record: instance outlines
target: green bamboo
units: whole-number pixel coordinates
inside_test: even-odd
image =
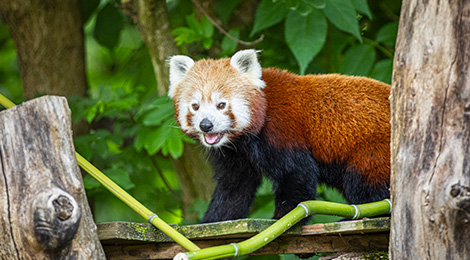
[[[8,109],[14,106],[15,106],[15,104],[7,98],[4,96],[0,94],[0,104],[6,108]]]
[[[264,231],[243,242],[208,248],[176,255],[174,259],[181,260],[192,259],[215,259],[245,255],[253,252],[264,246],[276,238],[304,218],[313,214],[321,214],[342,216],[342,217],[359,219],[357,218],[371,217],[390,213],[391,207],[390,199],[372,203],[357,205],[349,205],[331,202],[321,201],[308,201],[300,203],[297,207]]]
[[[195,251],[200,249],[200,248],[161,219],[154,213],[139,202],[115,183],[79,154],[76,151],[76,155],[79,166],[92,176],[106,188],[140,215],[162,231],[179,244],[189,251]],[[0,95],[0,104],[6,108],[10,108],[16,105],[1,94]]]
[[[189,251],[199,250],[200,248],[192,242],[161,219],[154,213],[147,208],[116,184],[90,163],[80,155],[81,154],[76,153],[78,164],[87,172],[118,198],[125,203],[140,215],[147,220],[153,225],[162,231],[174,240],[179,244]]]

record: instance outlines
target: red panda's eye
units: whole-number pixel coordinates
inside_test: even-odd
[[[217,104],[217,109],[221,110],[225,108],[226,107],[226,103],[224,102],[219,102],[221,103]]]
[[[197,104],[192,104],[192,106],[193,110],[197,111],[199,109],[199,105]]]

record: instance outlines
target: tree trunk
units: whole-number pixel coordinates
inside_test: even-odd
[[[391,149],[392,153],[392,197],[393,205],[390,253],[391,259],[470,259],[470,76],[469,72],[470,54],[470,2],[465,0],[451,1],[428,1],[404,0],[402,6],[395,58],[391,99],[392,131]]]
[[[53,97],[43,97],[23,104],[0,113],[0,259],[105,259],[105,255],[97,236],[96,227],[88,205],[74,150],[72,139],[70,111],[65,98]]]
[[[30,99],[39,94],[49,94],[66,96],[77,95],[85,95],[87,90],[84,55],[84,44],[79,0],[9,0],[0,2],[0,15],[3,21],[8,27],[17,48],[19,68],[22,78],[25,98]]]
[[[122,6],[124,13],[131,17],[136,25],[142,38],[146,44],[150,54],[152,61],[157,82],[157,90],[159,95],[166,95],[168,90],[169,82],[169,68],[166,64],[166,60],[172,56],[178,54],[178,50],[171,33],[171,26],[165,0],[122,0]]]
[[[122,5],[123,11],[132,18],[138,29],[142,38],[146,44],[150,54],[154,68],[157,82],[157,88],[159,95],[166,95],[168,90],[169,82],[169,69],[165,61],[172,56],[178,54],[178,50],[171,33],[171,25],[165,0],[123,0]],[[194,199],[197,198],[208,200],[213,192],[212,170],[202,150],[199,146],[185,143],[184,148],[184,153],[182,157],[173,161],[174,166],[180,180],[182,192],[183,212],[185,218],[191,221],[195,220],[195,215],[190,215],[188,211],[190,207],[194,204]]]

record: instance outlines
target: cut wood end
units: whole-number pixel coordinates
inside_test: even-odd
[[[179,253],[172,259],[175,260],[189,260],[188,256],[184,253]]]

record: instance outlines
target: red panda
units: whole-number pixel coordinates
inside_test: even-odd
[[[170,81],[169,96],[173,99],[176,119],[182,131],[188,136],[198,140],[209,149],[209,155],[214,167],[217,185],[202,223],[244,218],[247,214],[264,175],[272,181],[275,198],[274,218],[280,218],[302,201],[315,199],[317,183],[324,183],[338,189],[350,203],[357,204],[381,200],[389,197],[390,167],[390,112],[389,103],[390,85],[368,78],[334,74],[301,76],[273,68],[261,69],[255,50],[241,50],[230,58],[216,60],[208,59],[195,62],[187,56],[173,56],[170,60]]]

